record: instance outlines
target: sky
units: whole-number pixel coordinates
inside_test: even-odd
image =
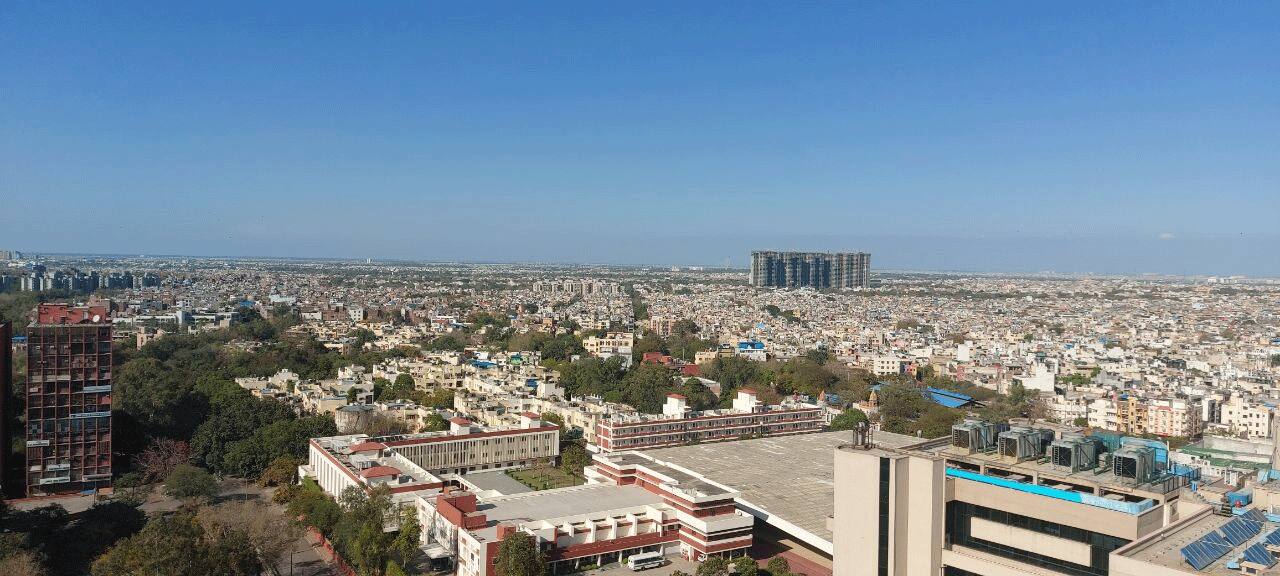
[[[755,249],[868,250],[876,268],[966,271],[1280,275],[1280,3],[999,2],[928,3],[686,2],[355,3],[349,2],[82,3],[10,0],[0,3],[0,248],[46,252],[745,266]]]

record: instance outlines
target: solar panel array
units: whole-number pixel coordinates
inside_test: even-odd
[[[1185,560],[1196,570],[1201,570],[1226,554],[1235,547],[1225,541],[1219,533],[1215,531],[1184,547],[1180,551]]]
[[[1276,564],[1276,560],[1267,548],[1265,543],[1260,542],[1248,547],[1244,552],[1242,560],[1267,567],[1268,568]]]
[[[1224,556],[1236,547],[1247,542],[1261,533],[1266,518],[1262,512],[1256,509],[1252,509],[1244,514],[1231,520],[1222,526],[1220,531],[1211,532],[1180,550],[1183,558],[1197,570],[1202,570],[1216,560]],[[1268,566],[1274,565],[1275,561],[1263,543],[1259,543],[1246,549],[1244,559]],[[1275,545],[1280,545],[1280,528],[1267,535],[1266,542]],[[1264,553],[1266,562],[1262,561]]]

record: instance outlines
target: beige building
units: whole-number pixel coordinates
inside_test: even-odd
[[[1073,433],[1057,439],[1052,430],[1017,429],[1001,433],[995,426],[970,421],[956,426],[952,437],[926,441],[899,449],[882,449],[859,433],[835,453],[834,576],[943,576],[1107,575],[1110,553],[1175,521],[1180,491],[1186,482],[1155,469],[1151,447],[1121,446],[1113,455],[1118,465],[1101,470],[1102,443]]]
[[[1227,427],[1231,433],[1249,438],[1269,438],[1271,431],[1272,410],[1267,405],[1250,401],[1236,395],[1221,405],[1220,422]]]

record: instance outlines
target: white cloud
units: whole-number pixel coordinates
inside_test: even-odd
[[[1171,240],[1176,238],[1175,234],[1168,232],[1163,232],[1158,235],[1158,239],[1163,240]]]

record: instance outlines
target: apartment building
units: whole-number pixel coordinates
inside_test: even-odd
[[[586,485],[551,490],[502,495],[489,495],[447,489],[439,493],[420,495],[416,500],[424,550],[430,558],[453,558],[458,576],[495,576],[495,560],[501,541],[520,530],[532,536],[547,559],[547,574],[575,573],[609,563],[621,562],[633,554],[653,552],[699,560],[712,556],[742,555],[751,543],[754,518],[734,508],[734,491],[696,479],[675,468],[628,453],[597,457],[589,471],[592,481]]]
[[[679,319],[672,317],[664,317],[656,316],[649,319],[647,323],[649,330],[661,337],[666,338],[672,336],[676,325]]]
[[[111,424],[112,358],[112,328],[109,305],[72,306],[65,304],[40,304],[35,319],[28,328],[26,400],[26,478],[28,496],[103,488],[110,485],[112,475]]]
[[[767,251],[752,252],[752,262],[750,270],[750,282],[752,286],[786,288],[810,287],[819,289],[840,288],[868,288],[870,284],[870,254],[861,252],[847,253],[783,252]]]
[[[868,359],[869,370],[875,375],[879,376],[894,375],[902,373],[902,359],[896,356],[875,356]]]
[[[1146,429],[1148,433],[1164,437],[1175,436],[1188,438],[1199,434],[1203,429],[1203,423],[1201,419],[1202,410],[1198,401],[1181,398],[1162,398],[1148,400]]]
[[[1272,407],[1260,402],[1256,402],[1239,395],[1235,395],[1221,405],[1220,421],[1231,433],[1244,436],[1248,438],[1269,438],[1271,433]]]
[[[1068,429],[1053,430],[1024,428],[1007,429],[990,423],[969,421],[954,426],[952,436],[895,449],[880,448],[865,430],[857,431],[835,452],[834,576],[946,576],[1034,574],[1038,575],[1107,576],[1112,552],[1155,533],[1178,519],[1180,493],[1187,481],[1162,469],[1157,448],[1140,440],[1125,439],[1118,447]]]
[[[608,332],[602,336],[590,336],[583,339],[583,346],[588,353],[600,358],[618,357],[622,360],[624,367],[630,367],[632,360],[632,352],[636,336],[631,332]]]
[[[646,449],[687,444],[693,442],[711,442],[749,437],[807,433],[820,431],[824,424],[823,408],[814,404],[788,401],[778,405],[761,405],[754,390],[740,389],[730,409],[698,411],[690,411],[685,396],[669,393],[661,415],[636,414],[614,414],[600,421],[596,435],[597,445],[602,452]]]

